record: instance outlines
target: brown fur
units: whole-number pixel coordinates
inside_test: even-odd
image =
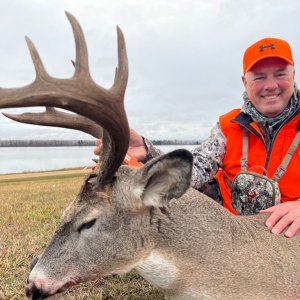
[[[95,194],[87,179],[76,201],[70,205],[54,238],[31,273],[29,279],[28,290],[38,287],[45,292],[53,294],[66,282],[91,280],[99,276],[104,276],[114,273],[123,273],[135,268],[151,283],[157,286],[172,299],[260,300],[271,299],[280,300],[300,298],[299,275],[299,254],[300,238],[287,239],[282,235],[276,236],[270,233],[264,224],[266,216],[262,215],[242,217],[232,215],[222,207],[209,198],[191,188],[187,190],[191,173],[192,163],[191,155],[183,150],[165,155],[150,162],[141,169],[120,168],[111,184],[105,188],[105,193]],[[96,221],[92,227],[78,232],[78,228],[83,224],[90,221],[92,216]],[[144,204],[145,196],[150,200],[149,190],[155,200],[152,204]],[[181,197],[176,199],[172,196],[182,193]],[[161,205],[156,205],[159,198]]]

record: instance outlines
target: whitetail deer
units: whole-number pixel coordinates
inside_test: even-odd
[[[103,153],[99,170],[86,179],[78,196],[65,211],[52,240],[30,273],[26,287],[26,294],[31,299],[45,299],[83,281],[91,280],[111,274],[127,272],[134,268],[147,280],[160,289],[172,299],[271,300],[300,299],[300,252],[300,237],[288,239],[281,235],[272,235],[264,224],[266,216],[261,215],[244,217],[234,216],[206,196],[189,187],[192,165],[192,156],[188,151],[178,150],[154,159],[141,168],[131,168],[122,164],[129,142],[129,131],[123,101],[128,75],[126,50],[122,33],[118,28],[118,49],[119,63],[112,89],[105,89],[97,85],[89,75],[86,45],[82,31],[74,17],[66,13],[72,26],[76,43],[76,60],[74,77],[63,80],[50,77],[45,70],[37,52],[31,42],[27,40],[36,71],[36,80],[31,84],[22,88],[0,90],[0,108],[34,106],[42,106],[63,108],[81,115],[76,123],[67,121],[66,116],[48,108],[46,114],[15,116],[7,115],[17,120],[31,123],[75,128],[98,136],[103,127]]]

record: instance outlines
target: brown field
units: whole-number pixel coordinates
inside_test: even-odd
[[[11,175],[0,175],[0,300],[14,300],[27,299],[24,295],[24,283],[28,274],[28,265],[32,258],[42,252],[53,233],[63,210],[76,195],[81,185],[84,176],[89,170],[76,169],[51,172],[34,173]],[[83,284],[56,298],[59,299],[76,299],[87,300],[104,299],[109,300],[113,299],[120,300],[126,299],[131,300],[138,299],[161,300],[166,298],[153,288],[136,273],[133,271],[125,276],[113,276],[91,283]]]

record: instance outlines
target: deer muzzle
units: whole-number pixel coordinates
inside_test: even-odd
[[[32,271],[27,281],[25,288],[25,292],[27,297],[32,300],[50,299],[50,297],[58,294],[63,292],[74,285],[78,284],[79,280],[71,279],[60,280],[60,281],[50,279],[41,275],[37,276],[36,272]]]

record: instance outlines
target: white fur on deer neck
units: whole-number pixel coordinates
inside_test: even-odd
[[[176,285],[176,281],[180,283],[180,270],[172,263],[170,259],[163,254],[156,251],[152,251],[149,256],[135,267],[139,274],[149,282],[159,288],[164,289],[167,294],[167,290],[172,291]],[[174,292],[171,292],[171,300],[197,300],[202,299],[207,300],[211,300],[215,299],[206,292],[200,293],[190,287],[186,289],[182,285],[179,291],[178,289],[175,295]]]
[[[157,251],[152,251],[150,255],[142,262],[137,266],[136,265],[136,270],[148,281],[152,284],[156,286],[161,288],[166,289],[170,288],[171,286],[177,278],[178,271],[177,268],[171,261],[161,254],[156,252]]]

